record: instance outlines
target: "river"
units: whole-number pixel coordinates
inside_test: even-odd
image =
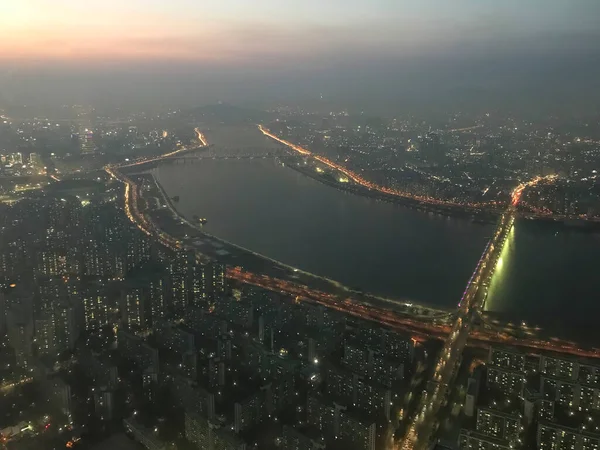
[[[493,230],[493,226],[474,224],[467,221],[428,214],[339,191],[270,160],[203,160],[192,164],[175,164],[162,166],[156,171],[157,179],[169,194],[181,197],[176,208],[189,219],[195,215],[209,219],[204,229],[210,233],[298,268],[336,280],[346,285],[379,295],[421,302],[450,309],[456,304]]]
[[[455,307],[494,227],[417,211],[339,191],[271,160],[217,160],[206,159],[192,163],[163,165],[152,171],[169,195],[181,197],[176,208],[189,219],[195,215],[208,218],[207,232],[300,269],[336,280],[350,287],[404,301],[413,301],[445,309]],[[568,336],[590,330],[600,313],[600,277],[595,269],[600,251],[600,235],[519,220],[503,253],[501,265],[491,283],[486,310],[510,320],[521,320],[542,325],[548,332]]]

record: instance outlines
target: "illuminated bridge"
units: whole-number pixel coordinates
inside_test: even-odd
[[[433,437],[436,429],[439,410],[447,398],[449,386],[453,381],[461,361],[461,356],[467,342],[475,315],[483,306],[487,296],[489,284],[496,268],[501,254],[510,232],[513,227],[516,214],[516,208],[525,185],[520,185],[513,193],[513,201],[501,218],[494,234],[488,243],[468,283],[458,306],[457,317],[438,357],[432,378],[422,396],[414,417],[403,440],[396,443],[396,448],[409,449],[420,448],[426,448]]]
[[[161,162],[166,162],[173,161],[177,163],[192,163],[196,161],[207,160],[234,160],[263,159],[270,159],[278,157],[279,154],[271,152],[266,153],[264,152],[257,152],[255,153],[249,152],[244,153],[222,154],[210,154],[188,155],[186,156],[182,155],[178,155],[161,159]]]

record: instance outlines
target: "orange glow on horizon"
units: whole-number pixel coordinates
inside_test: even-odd
[[[248,20],[239,16],[218,17],[215,11],[195,8],[163,9],[155,5],[146,9],[140,0],[118,3],[114,0],[87,3],[74,0],[57,0],[57,4],[44,0],[5,0],[0,7],[0,29],[4,32],[0,41],[0,61],[34,64],[48,61],[81,63],[108,62],[125,63],[133,61],[164,61],[237,63],[255,61],[259,58],[273,60],[318,54],[324,48],[317,33],[285,25],[276,21]]]
[[[134,35],[88,32],[78,32],[71,34],[65,32],[31,33],[21,30],[14,31],[4,36],[0,43],[0,62],[4,61],[31,64],[49,61],[79,63],[103,63],[107,62],[124,63],[140,61],[189,62],[216,62],[233,65],[257,60],[282,62],[287,59],[310,56],[315,56],[314,48],[299,42],[294,46],[277,40],[266,45],[260,41],[246,40],[242,34],[229,33],[225,31],[203,29],[194,33],[175,35],[170,32],[151,34],[142,33]]]
[[[42,0],[5,0],[0,7],[0,28],[4,32],[0,44],[0,61],[26,62],[33,63],[47,61],[74,61],[122,62],[146,60],[179,61],[239,61],[250,57],[248,53],[267,55],[272,52],[281,50],[285,45],[279,40],[273,40],[266,45],[263,39],[248,39],[247,33],[253,33],[255,29],[242,26],[234,20],[224,22],[202,16],[199,9],[185,10],[171,14],[167,11],[134,8],[136,2],[121,2],[117,4],[116,0],[107,0],[90,4],[73,0],[59,0],[57,4]]]
[[[34,64],[50,61],[80,63],[126,63],[132,61],[162,61],[241,63],[278,64],[283,60],[297,62],[298,58],[319,58],[329,60],[331,52],[339,53],[340,44],[355,51],[379,51],[387,42],[394,52],[412,52],[417,46],[396,36],[397,23],[379,24],[379,33],[371,33],[372,24],[357,18],[347,23],[329,23],[312,10],[305,11],[305,20],[295,20],[285,4],[274,15],[268,7],[262,8],[251,3],[221,3],[202,6],[188,0],[172,0],[168,2],[129,0],[2,0],[0,4],[0,28],[3,32],[0,42],[0,62],[16,62],[20,64]],[[420,43],[419,52],[434,42],[425,41]],[[410,28],[402,27],[403,32],[408,33]]]
[[[71,36],[65,36],[61,34],[32,34],[17,32],[13,32],[0,42],[0,60],[26,61],[79,60],[111,60],[116,61],[153,59],[174,60],[217,60],[228,55],[225,48],[217,49],[200,43],[206,40],[207,36],[123,36],[101,37],[85,34],[78,39]]]

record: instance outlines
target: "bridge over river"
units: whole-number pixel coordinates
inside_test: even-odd
[[[424,449],[429,446],[435,432],[438,415],[440,409],[446,399],[450,385],[454,380],[475,318],[484,305],[487,297],[489,284],[496,268],[505,244],[513,227],[517,212],[517,206],[525,188],[538,183],[542,178],[538,177],[528,182],[520,185],[513,191],[511,203],[505,213],[501,216],[494,234],[488,243],[474,271],[458,304],[456,319],[440,353],[436,362],[435,370],[426,390],[421,397],[419,405],[403,439],[395,443],[395,447],[405,450],[414,449]]]

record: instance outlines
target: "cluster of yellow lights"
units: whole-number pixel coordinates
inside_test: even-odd
[[[303,155],[312,157],[317,161],[329,167],[338,171],[357,184],[367,188],[373,190],[386,194],[418,201],[425,203],[440,205],[440,206],[481,207],[485,205],[479,204],[462,204],[450,201],[442,200],[427,196],[417,195],[407,192],[402,191],[379,185],[368,180],[343,166],[332,161],[320,155],[315,154],[308,150],[300,146],[283,139],[274,134],[262,125],[258,125],[259,130],[266,136],[282,144]],[[323,171],[317,168],[318,172]]]

